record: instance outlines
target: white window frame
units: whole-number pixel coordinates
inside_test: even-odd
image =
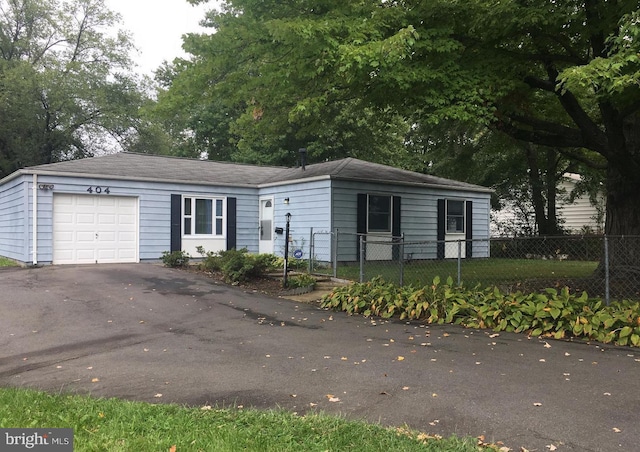
[[[445,214],[445,234],[466,234],[466,201],[458,199],[446,199]],[[462,215],[449,215],[449,203],[451,202],[462,203]],[[458,230],[456,225],[454,229],[450,229],[451,220],[453,220],[453,224],[457,225],[457,219],[462,218],[462,226],[461,230]]]
[[[181,214],[182,236],[187,238],[190,237],[215,238],[224,238],[226,235],[226,221],[227,216],[226,207],[226,198],[222,197],[195,195],[183,195],[182,200],[182,210]],[[198,200],[202,200],[211,201],[212,204],[211,233],[196,233],[197,203]],[[218,216],[218,202],[220,203],[222,211]],[[187,214],[187,200],[189,200],[190,209]],[[187,220],[189,220],[189,230],[187,231]],[[218,231],[218,220],[220,223],[220,231]]]
[[[373,194],[367,194],[367,233],[372,234],[391,234],[393,229],[393,195],[371,193]],[[370,225],[371,221],[370,202],[371,196],[380,197],[380,198],[384,197],[389,199],[388,226],[389,224],[388,230],[371,230]]]

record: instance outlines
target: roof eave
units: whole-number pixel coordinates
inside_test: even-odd
[[[213,182],[193,180],[187,181],[180,179],[152,178],[150,177],[107,175],[88,173],[62,172],[58,171],[49,171],[34,170],[30,171],[24,171],[24,174],[36,174],[40,176],[45,175],[57,177],[70,177],[87,178],[112,180],[133,181],[168,183],[174,183],[184,185],[195,185],[218,186],[248,188],[258,188],[257,184],[230,183],[222,182]]]
[[[484,193],[492,194],[495,190],[485,187],[478,186],[470,187],[463,187],[452,185],[447,185],[430,183],[401,181],[385,180],[375,180],[375,184],[397,185],[439,189],[446,189],[458,191],[462,191]],[[369,179],[351,177],[347,177],[333,176],[331,179],[360,182],[373,182]]]

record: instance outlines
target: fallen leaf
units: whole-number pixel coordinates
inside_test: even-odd
[[[94,378],[90,381],[93,383],[99,382],[100,381],[99,378]]]
[[[445,332],[442,336],[445,337],[449,337],[450,335],[450,334]]]
[[[161,398],[163,395],[160,393],[156,393],[154,396],[154,398]]]
[[[397,359],[399,361],[403,361],[405,358],[402,356],[398,356]]]
[[[310,402],[310,404],[309,402],[310,407],[314,407],[317,406],[317,403]]]
[[[176,449],[176,445],[172,445],[169,450],[169,452],[176,452],[177,448]]]
[[[613,430],[615,433],[620,433],[621,431],[621,429],[614,427]]]
[[[337,402],[340,402],[340,399],[337,397],[333,397],[328,399],[330,403],[331,402],[333,403]]]
[[[551,345],[547,342],[545,342],[544,345],[545,348],[551,348]]]

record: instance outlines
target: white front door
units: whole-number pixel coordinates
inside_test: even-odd
[[[138,207],[137,198],[103,195],[55,194],[53,200],[53,264],[120,263],[138,262],[138,242],[137,238],[138,216]]]
[[[273,198],[264,198],[260,200],[259,239],[259,253],[264,254],[270,254],[274,252],[274,228],[273,224],[274,214],[274,202]]]

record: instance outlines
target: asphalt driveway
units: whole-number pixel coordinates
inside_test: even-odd
[[[265,408],[281,407],[300,413],[319,410],[391,425],[407,425],[430,433],[484,436],[487,441],[501,441],[514,450],[601,451],[640,451],[640,349],[532,339],[522,335],[414,323],[379,321],[322,310],[315,307],[222,285],[200,275],[149,264],[70,266],[0,270],[0,386],[26,387],[146,401],[196,405],[238,405]]]

